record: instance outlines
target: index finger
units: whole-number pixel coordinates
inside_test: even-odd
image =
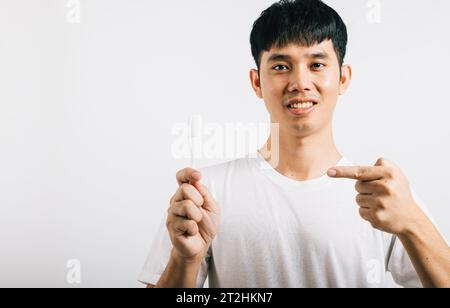
[[[181,170],[177,173],[176,177],[178,184],[178,185],[187,184],[193,184],[199,181],[200,181],[202,176],[200,172],[192,168],[186,168],[182,170]]]
[[[335,178],[345,178],[363,181],[373,181],[383,179],[385,176],[385,168],[378,166],[373,167],[371,166],[342,166],[338,167],[335,167],[328,170],[328,176]]]

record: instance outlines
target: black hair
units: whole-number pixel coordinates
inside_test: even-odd
[[[252,30],[250,39],[252,54],[258,68],[260,68],[261,55],[265,51],[269,51],[272,47],[281,48],[286,46],[291,43],[295,43],[309,47],[315,44],[319,44],[326,40],[331,40],[338,58],[339,63],[342,68],[345,56],[348,37],[347,34],[347,29],[343,21],[336,11],[324,3],[320,0],[282,0],[275,3],[265,10],[255,22]]]

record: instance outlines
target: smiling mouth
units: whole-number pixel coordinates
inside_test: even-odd
[[[308,109],[316,105],[318,103],[310,101],[312,102],[295,103],[288,105],[288,108],[291,109]]]

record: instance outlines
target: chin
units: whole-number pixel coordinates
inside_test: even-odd
[[[307,136],[311,134],[316,130],[314,125],[313,125],[309,123],[301,123],[303,124],[298,123],[296,124],[291,124],[288,128],[286,132],[291,135],[298,137],[303,137]]]

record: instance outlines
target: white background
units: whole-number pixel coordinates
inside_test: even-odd
[[[175,189],[175,172],[189,163],[188,159],[176,159],[170,150],[174,139],[172,129],[176,123],[186,122],[192,114],[201,114],[206,123],[267,123],[267,114],[263,104],[252,93],[247,72],[254,66],[250,51],[249,38],[252,23],[273,0],[182,1],[106,0],[81,0],[81,23],[70,23],[66,0],[0,0],[0,286],[105,287],[140,287],[137,279],[153,238]],[[349,93],[340,100],[335,117],[335,136],[338,147],[343,154],[355,162],[373,164],[380,155],[401,165],[419,196],[425,201],[446,237],[450,239],[450,197],[449,180],[450,132],[448,86],[450,69],[448,33],[450,3],[446,0],[421,1],[401,0],[368,1],[364,0],[340,1],[327,1],[341,14],[349,29],[348,63],[353,66],[354,78]],[[80,260],[82,268],[82,284],[72,286],[66,281],[67,263],[71,259]],[[381,3],[381,23],[371,23],[367,3]],[[219,157],[198,163],[202,166],[222,161]]]

